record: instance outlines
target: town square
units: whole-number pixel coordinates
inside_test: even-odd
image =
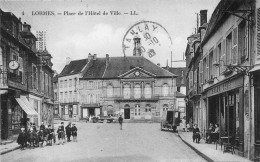
[[[141,1],[113,0],[52,0],[16,1],[2,0],[0,4],[0,107],[1,124],[0,160],[5,162],[20,161],[98,161],[110,162],[191,161],[230,161],[235,162],[260,161],[260,4],[259,0],[145,0]]]

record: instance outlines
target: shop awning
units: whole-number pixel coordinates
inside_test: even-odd
[[[253,72],[260,70],[260,65],[256,65],[254,68],[249,71],[250,73]]]
[[[16,98],[17,101],[21,107],[26,113],[28,118],[34,117],[38,117],[38,113],[37,113],[29,102],[26,97],[22,96],[20,98]]]

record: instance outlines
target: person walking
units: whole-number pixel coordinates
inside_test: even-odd
[[[120,117],[118,119],[120,126],[120,130],[122,130],[122,127],[123,119],[121,114]]]
[[[60,129],[61,127],[60,133],[61,131],[61,143],[64,144],[65,142],[65,133],[64,126],[64,122],[61,122],[61,126]]]
[[[73,125],[71,129],[72,134],[73,138],[73,142],[77,142],[77,126],[76,128],[75,123],[71,124]]]
[[[70,123],[66,126],[65,130],[66,128],[67,141],[68,142],[72,141],[70,140],[71,134],[71,122],[68,122]]]

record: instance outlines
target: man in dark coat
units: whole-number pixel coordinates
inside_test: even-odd
[[[122,127],[123,119],[121,114],[120,117],[118,119],[120,126],[120,130],[122,130]]]
[[[199,143],[200,139],[200,131],[197,124],[194,124],[193,133],[193,143],[196,139],[196,143]]]
[[[43,129],[40,129],[39,133],[38,131],[38,136],[39,146],[43,147],[44,139],[44,133]]]
[[[71,122],[68,122],[70,123],[66,126],[65,130],[66,128],[67,141],[68,142],[72,141],[70,140],[71,134]]]
[[[73,142],[77,142],[77,126],[76,128],[75,123],[73,123],[73,127],[72,125],[71,130],[73,138]]]
[[[21,148],[23,151],[25,146],[26,148],[27,140],[27,135],[25,131],[25,128],[21,128],[21,132],[19,134],[17,141],[18,144],[21,145]]]
[[[48,133],[47,144],[51,146],[52,145],[53,133],[54,130],[51,128],[51,125],[48,125]]]
[[[40,129],[44,131],[45,130],[45,126],[43,122],[42,123],[40,126]]]

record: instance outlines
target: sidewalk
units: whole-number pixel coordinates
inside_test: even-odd
[[[2,155],[9,152],[19,149],[19,146],[17,142],[15,141],[4,141],[3,144],[0,145],[0,155]]]
[[[229,153],[225,152],[223,155],[223,147],[221,151],[221,148],[219,144],[216,151],[216,144],[209,144],[205,143],[205,140],[203,139],[200,140],[200,143],[197,143],[193,142],[192,137],[192,132],[180,132],[180,130],[178,134],[177,134],[182,140],[185,143],[201,156],[207,160],[213,162],[213,161],[224,162],[251,162],[251,161],[240,156],[236,154]]]

